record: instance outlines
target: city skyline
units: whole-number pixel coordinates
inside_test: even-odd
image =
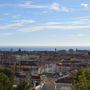
[[[90,23],[90,1],[88,0],[65,0],[61,1],[63,0],[14,0],[16,1],[8,0],[2,0],[4,1],[0,1],[0,46],[90,46]]]

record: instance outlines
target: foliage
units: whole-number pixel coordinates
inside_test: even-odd
[[[0,90],[31,90],[29,89],[33,86],[28,82],[26,81],[22,81],[15,87],[13,87],[14,81],[14,75],[13,71],[7,68],[0,68]]]
[[[0,76],[1,74],[0,83],[0,90],[12,90],[13,86],[14,78],[14,74],[12,70],[8,68],[0,68]],[[1,89],[2,88],[4,89]]]
[[[0,90],[11,90],[12,88],[12,84],[9,78],[8,79],[8,75],[7,77],[4,73],[0,73]]]
[[[73,84],[76,89],[77,90],[90,90],[90,68],[86,69],[85,68],[81,68],[78,72],[74,78],[73,83]]]
[[[17,87],[13,90],[30,90],[30,89],[32,86],[29,82],[24,80],[25,81],[23,81],[17,85]]]
[[[4,73],[7,77],[8,75],[8,77],[13,84],[14,75],[13,71],[11,69],[7,68],[0,68],[0,74],[1,72]]]

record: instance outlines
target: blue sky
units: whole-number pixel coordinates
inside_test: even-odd
[[[90,46],[90,0],[0,0],[0,46]]]

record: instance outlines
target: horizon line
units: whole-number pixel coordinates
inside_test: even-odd
[[[36,45],[38,46],[33,45],[31,46],[18,46],[20,45],[16,46],[18,45],[14,46],[13,45],[9,46],[0,46],[1,47],[86,47],[90,47],[90,45],[88,46],[82,46],[78,45],[78,46],[77,45],[75,46],[71,45],[73,46],[66,45],[68,46],[65,45],[65,46],[64,45],[60,46],[61,45],[57,46],[52,46],[48,45],[48,46],[47,45],[45,46],[41,45],[43,46]]]

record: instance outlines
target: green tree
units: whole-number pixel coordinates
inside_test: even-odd
[[[20,82],[14,90],[30,90],[30,89],[32,86],[29,82],[24,80],[25,81]]]
[[[90,90],[90,69],[89,68],[87,69],[81,68],[78,72],[74,78],[73,83],[73,84],[76,89],[77,90]]]
[[[14,77],[14,73],[11,69],[7,68],[0,68],[0,74],[1,72],[4,73],[7,77],[8,75],[8,77],[12,83],[13,85]]]
[[[14,74],[12,70],[8,68],[0,68],[0,73],[2,75],[3,82],[2,81],[0,81],[0,86],[4,85],[5,87],[9,87],[7,89],[2,89],[0,88],[0,90],[12,90],[13,89],[13,83],[14,83]],[[8,84],[6,82],[3,84],[4,81],[6,77],[6,80],[9,84]],[[3,74],[3,75],[2,74]],[[8,89],[9,88],[9,89]]]
[[[0,90],[11,90],[12,88],[12,84],[9,78],[8,79],[8,75],[7,77],[4,73],[0,73]]]

